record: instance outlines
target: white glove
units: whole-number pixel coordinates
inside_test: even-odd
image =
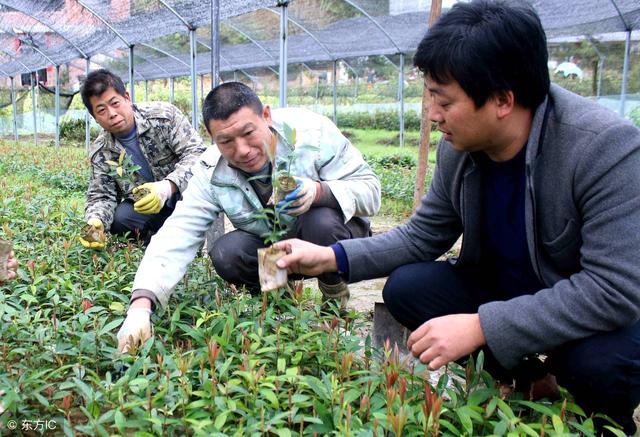
[[[293,216],[297,216],[302,214],[309,210],[315,200],[318,183],[308,178],[300,177],[296,177],[297,185],[295,190],[285,196],[283,200],[278,203],[278,207],[282,207],[286,202],[290,202],[284,212],[289,215]]]
[[[146,183],[134,188],[133,192],[134,194],[141,189],[146,189],[150,192],[134,204],[134,210],[139,213],[144,214],[158,214],[166,202],[172,195],[172,186],[170,180],[161,180],[163,181]]]
[[[118,344],[118,350],[123,353],[129,352],[130,346],[141,344],[151,337],[151,327],[150,316],[152,312],[149,308],[131,307],[127,312],[127,316],[117,334]]]

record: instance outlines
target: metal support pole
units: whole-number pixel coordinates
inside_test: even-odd
[[[220,31],[220,9],[219,0],[212,0],[211,3],[211,75],[212,79],[211,86],[212,89],[220,83],[220,37],[219,39]]]
[[[337,125],[337,60],[333,61],[333,120],[336,125]]]
[[[204,100],[205,95],[204,92],[204,78],[205,80],[204,74],[201,74],[200,77],[200,99],[203,100]]]
[[[399,139],[400,147],[404,147],[404,54],[400,52],[399,73],[399,82],[398,86],[399,102],[400,103],[399,110]]]
[[[169,101],[172,105],[174,103],[175,95],[174,86],[175,88],[175,79],[176,78],[173,77],[169,78]]]
[[[279,93],[280,107],[287,107],[287,65],[288,67],[287,52],[288,26],[288,1],[282,1],[277,5],[281,7],[280,26],[280,53],[279,76],[279,84],[280,88]]]
[[[356,73],[355,78],[355,85],[353,103],[356,103],[357,101],[359,89],[359,77]]]
[[[149,101],[148,92],[148,80],[145,79],[144,82],[144,93],[145,101]]]
[[[219,0],[212,0],[211,3],[211,89],[220,84],[220,13]],[[222,212],[217,214],[210,229],[206,232],[207,250],[209,251],[213,246],[216,240],[225,233],[224,216]]]
[[[55,146],[60,148],[60,66],[56,64],[55,69],[55,83],[56,81],[55,88]]]
[[[13,114],[13,124],[14,140],[17,141],[19,140],[18,134],[17,123],[17,109],[15,91],[14,77],[10,77],[11,87],[11,95]]]
[[[190,66],[191,80],[192,102],[192,125],[196,130],[198,129],[197,98],[197,88],[196,65],[197,49],[196,42],[196,32],[195,28],[189,30],[190,42],[190,57],[191,61]]]
[[[604,64],[606,57],[604,56],[600,57],[599,55],[598,64],[598,70],[597,85],[596,96],[600,98],[601,92],[602,76],[603,72]]]
[[[319,84],[320,80],[319,76],[316,76],[316,87],[315,100],[315,104],[317,110],[318,101],[319,97]]]
[[[90,127],[91,125],[90,114],[88,110],[86,110],[85,113],[85,148],[87,153],[89,151],[90,143]],[[89,75],[90,69],[90,58],[86,58],[86,64],[85,71],[87,76]]]
[[[622,83],[620,103],[620,109],[619,113],[623,118],[625,115],[625,109],[626,101],[627,85],[629,64],[630,50],[631,30],[629,29],[626,33],[624,58]]]
[[[130,45],[129,48],[129,88],[130,88],[129,92],[132,103],[135,103],[135,95],[134,72],[134,45]]]
[[[234,70],[233,73],[233,80],[236,81],[238,80],[238,77],[237,70]]]
[[[36,146],[38,143],[37,127],[36,104],[36,90],[38,79],[37,71],[31,76],[32,82],[32,104],[33,124],[33,128],[34,142]]]

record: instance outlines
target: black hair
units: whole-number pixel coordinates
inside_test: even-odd
[[[109,88],[113,88],[120,96],[125,96],[126,90],[124,83],[120,77],[105,69],[99,69],[89,73],[84,82],[80,91],[83,103],[91,115],[93,116],[93,109],[89,100],[92,97],[102,95]]]
[[[478,108],[483,106],[489,97],[504,91],[512,91],[518,104],[533,110],[543,101],[550,87],[546,38],[540,19],[534,9],[524,2],[514,2],[478,0],[468,3],[456,3],[449,12],[443,15],[427,33],[420,43],[414,58],[414,65],[436,82],[445,84],[455,79]]]
[[[216,87],[210,91],[204,101],[203,108],[203,120],[208,132],[209,130],[209,120],[226,120],[233,114],[244,107],[250,107],[256,114],[261,115],[263,110],[263,106],[259,98],[252,89],[240,82],[227,82]]]

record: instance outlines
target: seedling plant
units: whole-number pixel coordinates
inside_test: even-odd
[[[197,436],[323,436],[453,436],[500,435],[537,436],[595,435],[593,421],[566,395],[562,401],[527,402],[516,396],[503,398],[488,374],[482,370],[482,356],[465,367],[450,365],[434,383],[426,366],[403,358],[391,344],[379,349],[372,347],[370,337],[360,338],[364,322],[353,312],[342,317],[325,313],[302,289],[273,291],[275,298],[264,299],[229,290],[212,272],[207,258],[198,256],[177,288],[167,308],[154,313],[155,336],[130,354],[117,355],[115,334],[125,315],[135,273],[144,249],[126,239],[116,239],[102,252],[85,251],[75,239],[77,222],[82,220],[88,167],[82,149],[55,149],[0,142],[0,238],[12,241],[20,264],[16,279],[0,286],[0,435]],[[39,420],[50,421],[48,431],[8,430],[12,419],[21,427]],[[624,435],[612,426],[615,435]]]

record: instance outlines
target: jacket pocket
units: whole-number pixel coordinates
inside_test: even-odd
[[[582,245],[582,240],[578,224],[574,219],[570,219],[558,236],[549,241],[543,241],[543,244],[549,257],[555,266],[555,267],[564,272],[579,270],[580,254],[580,249]]]
[[[165,166],[171,164],[175,161],[175,156],[173,155],[165,155],[167,156],[159,157],[153,160],[154,162],[154,166],[159,166],[157,167]]]

